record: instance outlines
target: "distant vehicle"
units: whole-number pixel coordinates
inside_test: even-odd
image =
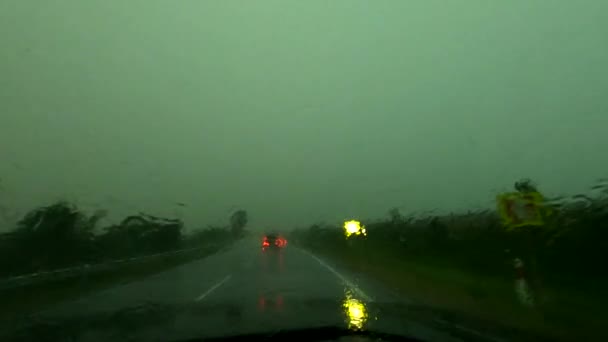
[[[287,244],[287,240],[276,233],[269,233],[264,236],[262,242],[262,250],[265,251],[270,249],[271,250],[275,250],[285,248]]]

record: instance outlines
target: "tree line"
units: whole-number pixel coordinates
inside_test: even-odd
[[[226,227],[208,227],[186,234],[183,222],[178,219],[164,218],[142,213],[130,215],[117,224],[106,227],[98,227],[100,220],[106,215],[106,211],[98,211],[89,216],[70,203],[61,201],[47,206],[36,208],[22,217],[12,231],[0,235],[0,276],[4,277],[87,264],[92,264],[118,259],[142,256],[200,246],[210,243],[225,243],[241,236],[247,223],[247,212],[241,209],[235,213]]]
[[[345,238],[342,228],[335,224],[317,224],[293,231],[292,238],[301,244],[313,248],[330,248],[335,251],[353,249],[353,242],[362,251],[380,250],[394,258],[417,261],[434,266],[460,269],[478,275],[513,279],[513,260],[518,257],[525,261],[530,272],[545,282],[559,286],[580,286],[582,278],[586,284],[606,284],[608,280],[608,269],[603,264],[608,258],[608,184],[604,183],[594,187],[595,197],[582,195],[546,200],[543,204],[546,213],[543,225],[519,227],[515,229],[507,229],[497,210],[485,210],[425,216],[403,215],[396,209],[391,209],[386,218],[364,221],[368,235],[352,239]],[[530,184],[517,182],[514,191],[523,192],[537,189],[527,188]]]

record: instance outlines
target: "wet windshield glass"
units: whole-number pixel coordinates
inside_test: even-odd
[[[352,332],[390,333],[433,341],[454,338],[500,340],[608,340],[606,329],[608,234],[608,98],[608,0],[470,1],[259,0],[243,1],[96,0],[72,1],[2,0],[0,4],[0,317],[0,340],[38,340],[40,330],[59,340],[114,337],[136,340],[154,336],[164,340],[333,327]]]

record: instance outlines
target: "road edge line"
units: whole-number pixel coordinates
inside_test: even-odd
[[[195,301],[199,302],[208,296],[224,284],[231,279],[232,276],[231,275],[227,275],[227,276],[217,283],[210,288],[195,299]]]
[[[338,278],[348,287],[359,296],[364,300],[368,302],[372,302],[374,301],[371,296],[368,295],[356,285],[350,281],[344,276],[337,271],[332,267],[326,263],[321,259],[313,254],[301,248],[296,248],[299,250],[308,255],[312,258],[316,260],[319,264],[328,270],[332,273]]]

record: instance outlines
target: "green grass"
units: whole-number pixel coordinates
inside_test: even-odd
[[[505,279],[478,276],[460,269],[437,266],[420,260],[397,258],[388,251],[379,249],[358,253],[352,251],[317,247],[315,251],[350,268],[370,275],[417,303],[486,320],[551,338],[569,340],[608,340],[605,324],[608,316],[605,311],[608,306],[608,301],[602,293],[582,293],[573,289],[544,288],[539,305],[531,309],[523,306],[517,300],[514,289],[514,282]]]
[[[138,280],[150,275],[164,271],[188,262],[203,258],[220,250],[220,246],[219,248],[195,250],[182,253],[128,263],[117,268],[83,277],[64,279],[46,283],[20,287],[0,292],[2,300],[0,307],[0,319],[17,315],[26,314],[45,309],[52,305],[63,301],[75,299],[88,294],[114,286]]]

